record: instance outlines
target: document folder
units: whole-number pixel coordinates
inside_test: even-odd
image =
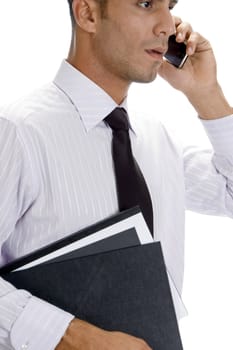
[[[118,235],[102,240],[100,252],[92,249],[98,242],[93,244],[91,250],[85,252],[86,247],[80,249],[29,268],[12,272],[3,267],[0,271],[2,277],[20,289],[26,289],[34,295],[47,301],[71,313],[80,318],[107,330],[121,331],[142,338],[155,350],[183,350],[164,261],[160,241],[141,245],[133,230],[131,232],[130,246],[118,248],[119,241],[111,250],[104,249],[104,242],[108,247],[111,239],[115,240]],[[122,237],[128,236],[127,230],[122,233]]]

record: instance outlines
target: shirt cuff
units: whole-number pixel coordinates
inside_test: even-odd
[[[47,350],[54,350],[57,345],[60,341],[74,316],[36,297],[31,297],[24,309],[13,325],[10,335],[12,347],[16,350],[36,350],[40,349]]]
[[[203,125],[211,143],[214,149],[216,155],[224,156],[225,158],[229,160],[233,163],[233,115],[231,115],[226,117],[213,120],[206,120],[200,119]]]

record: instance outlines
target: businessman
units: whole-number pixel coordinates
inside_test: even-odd
[[[72,23],[72,41],[67,59],[63,61],[54,81],[20,101],[1,110],[0,127],[0,264],[4,264],[47,244],[109,216],[138,201],[154,238],[161,241],[168,270],[177,289],[181,294],[183,278],[184,218],[185,208],[208,214],[233,216],[233,111],[226,100],[216,77],[216,63],[210,43],[179,18],[173,18],[171,12],[177,1],[159,0],[69,0]],[[144,340],[119,332],[109,332],[81,320],[33,296],[28,291],[18,290],[0,278],[0,349],[57,350],[150,350]],[[200,152],[192,148],[182,150],[160,123],[152,119],[146,120],[143,115],[128,114],[127,101],[128,90],[132,82],[148,83],[154,80],[159,74],[175,88],[182,91],[196,110],[212,144],[212,149]],[[169,36],[175,33],[178,42],[187,42],[188,59],[183,69],[177,69],[164,60]],[[124,124],[124,135],[131,137],[127,142],[130,159],[124,165],[132,176],[124,176],[123,185],[118,176],[118,167],[115,152],[120,142],[115,137],[119,129],[116,118]],[[134,157],[137,165],[132,173],[127,167]],[[122,197],[122,185],[127,195],[127,199]],[[124,151],[117,160],[124,161]],[[141,194],[132,199],[134,192]],[[160,112],[156,110],[151,113],[155,115]],[[177,317],[181,316],[177,306]]]

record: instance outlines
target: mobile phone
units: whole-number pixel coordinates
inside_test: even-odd
[[[164,56],[167,61],[172,64],[176,67],[178,68],[182,68],[186,61],[188,57],[188,56],[186,53],[186,44],[184,43],[178,43],[176,40],[176,35],[172,35],[169,37],[168,44],[168,49],[165,55]]]

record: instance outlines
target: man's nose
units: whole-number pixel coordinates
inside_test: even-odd
[[[154,29],[153,31],[156,36],[160,36],[162,35],[168,37],[175,33],[176,31],[175,22],[173,17],[171,14],[170,10],[166,7],[167,8],[161,8],[156,14]]]

